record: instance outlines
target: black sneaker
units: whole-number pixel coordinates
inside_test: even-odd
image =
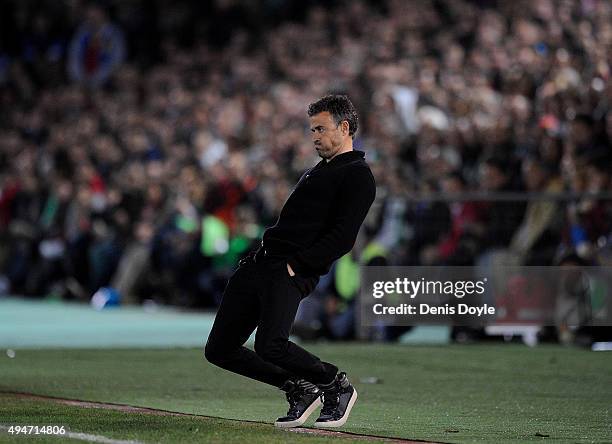
[[[289,403],[289,410],[286,416],[278,418],[274,425],[278,427],[286,428],[297,427],[303,425],[311,414],[321,405],[321,391],[317,386],[302,379],[296,380],[288,380],[281,389],[286,391],[286,396]]]
[[[323,402],[321,413],[314,426],[321,428],[333,428],[343,426],[346,422],[353,406],[357,398],[357,393],[344,372],[337,375],[335,380],[327,386],[319,386],[322,392]]]

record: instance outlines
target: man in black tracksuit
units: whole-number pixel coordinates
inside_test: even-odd
[[[228,370],[280,388],[285,391],[290,405],[288,414],[274,422],[279,427],[301,426],[323,400],[323,407],[315,427],[338,427],[344,424],[358,395],[343,372],[339,374],[336,365],[322,361],[288,339],[300,301],[313,291],[320,276],[328,272],[333,262],[352,249],[360,227],[375,197],[375,181],[362,152],[353,150],[352,141],[358,126],[357,113],[347,96],[325,96],[309,106],[308,112],[314,146],[322,160],[302,176],[284,205],[276,224],[265,231],[260,249],[243,261],[228,283],[205,349],[205,356],[212,363]],[[257,327],[254,352],[243,345]]]

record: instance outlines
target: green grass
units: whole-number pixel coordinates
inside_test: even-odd
[[[259,442],[284,444],[289,440],[296,443],[330,443],[330,438],[308,436],[277,429],[264,424],[250,423],[213,418],[164,416],[139,413],[128,413],[102,409],[84,408],[63,405],[50,401],[27,400],[8,395],[0,396],[0,417],[9,418],[9,423],[21,425],[66,425],[67,430],[74,433],[84,433],[120,440],[135,440],[143,442],[171,443],[184,442],[226,443],[237,442]],[[11,435],[6,431],[0,431],[0,443],[34,439],[38,443],[57,443],[64,442],[65,438],[61,436],[41,435]],[[364,442],[348,438],[334,438],[342,443]]]
[[[306,347],[324,359],[334,362],[348,371],[358,390],[360,398],[344,430],[356,433],[448,442],[472,442],[521,443],[530,441],[579,442],[612,442],[612,354],[545,346],[532,349],[520,345],[415,347],[368,344],[332,344]],[[277,390],[216,368],[205,362],[201,350],[189,349],[157,350],[18,350],[15,359],[0,355],[0,391],[16,391],[85,400],[119,403],[227,418],[269,422],[287,409],[282,394]],[[75,410],[63,406],[66,425],[82,426],[89,434],[104,429],[105,435],[128,439],[127,430],[141,431],[140,440],[161,441],[164,421],[175,423],[178,434],[180,421],[203,421],[199,419],[149,417],[139,419],[142,429],[122,426],[104,427],[103,414],[121,420],[122,413],[95,410],[72,415]],[[238,440],[253,427],[259,427],[256,442],[272,442],[273,436],[265,436],[260,433],[287,433],[265,425],[239,425],[220,421],[209,429]],[[375,375],[383,381],[379,384],[361,384],[359,378]],[[29,408],[35,409],[35,404],[26,403],[18,411],[27,418]],[[6,423],[6,414],[12,414],[10,408],[0,410],[0,423]],[[244,436],[244,441],[253,442],[252,437]]]

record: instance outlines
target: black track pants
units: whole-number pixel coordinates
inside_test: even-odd
[[[339,369],[332,364],[324,362],[289,340],[289,335],[300,301],[312,291],[318,282],[318,278],[292,277],[288,273],[285,260],[266,258],[240,266],[230,279],[226,288],[205,348],[206,359],[217,366],[244,376],[275,386],[280,388],[290,377],[300,377],[316,384],[323,384],[331,382]],[[243,345],[257,327],[254,352]]]

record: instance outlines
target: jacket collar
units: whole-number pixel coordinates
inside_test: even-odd
[[[356,160],[362,159],[365,157],[365,153],[362,151],[356,150],[352,150],[335,156],[331,161],[327,162],[324,158],[314,167],[317,168],[322,168],[331,165],[337,166],[346,164]]]

